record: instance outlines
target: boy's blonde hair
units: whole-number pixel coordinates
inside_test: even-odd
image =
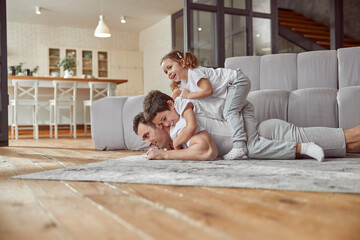
[[[174,61],[180,63],[178,64],[182,65],[181,60],[184,59],[185,67],[188,68],[193,69],[199,66],[199,62],[197,58],[194,54],[190,52],[186,52],[184,53],[180,51],[174,50],[176,51],[172,51],[165,55],[161,60],[160,65],[162,64],[165,59],[170,59]],[[175,83],[177,82],[172,81],[170,85],[171,89],[173,90],[177,88],[178,88],[180,83]]]

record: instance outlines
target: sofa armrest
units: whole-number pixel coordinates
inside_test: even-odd
[[[100,150],[108,150],[123,149],[127,149],[124,138],[123,119],[123,108],[126,101],[128,97],[106,97],[93,102],[91,109],[91,127],[93,144],[95,149]]]

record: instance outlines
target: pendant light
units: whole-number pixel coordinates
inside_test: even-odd
[[[109,29],[104,20],[104,18],[102,14],[103,12],[103,0],[101,0],[101,4],[100,9],[101,9],[101,13],[99,17],[99,22],[95,30],[94,35],[96,37],[102,38],[106,38],[111,37],[111,34]]]
[[[104,20],[103,14],[99,16],[99,21],[98,25],[95,30],[94,35],[96,37],[104,38],[111,37],[111,34],[109,29]]]

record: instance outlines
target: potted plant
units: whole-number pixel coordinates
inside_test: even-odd
[[[64,69],[64,78],[68,78],[72,77],[73,71],[72,73],[72,68],[76,66],[76,63],[73,57],[71,56],[67,56],[67,57],[63,59],[60,61],[56,62],[56,66],[65,68]]]

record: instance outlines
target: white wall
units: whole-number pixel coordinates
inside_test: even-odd
[[[152,89],[156,89],[168,94],[171,94],[170,85],[170,81],[163,72],[160,67],[160,62],[163,56],[172,50],[171,33],[171,16],[168,16],[163,20],[141,32],[140,31],[139,44],[140,49],[143,53],[144,69],[144,95]]]
[[[121,32],[116,32],[112,31],[112,37],[103,39],[94,37],[94,29],[73,28],[67,27],[50,26],[34,24],[27,24],[11,22],[7,22],[7,34],[8,66],[17,65],[21,62],[25,62],[22,69],[27,68],[33,69],[37,65],[41,66],[38,71],[40,76],[48,75],[47,65],[48,47],[86,48],[93,49],[114,50],[139,51],[139,33]]]

